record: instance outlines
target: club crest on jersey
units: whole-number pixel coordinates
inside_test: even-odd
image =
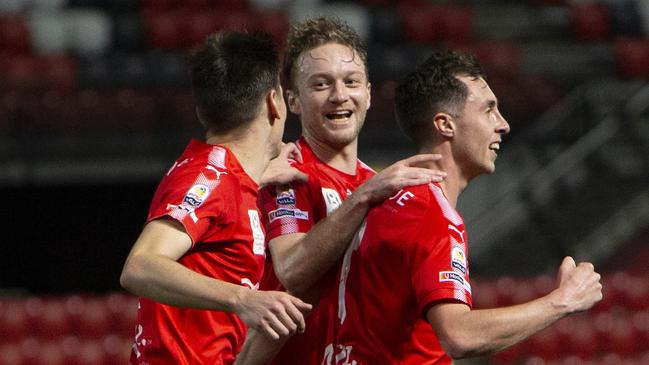
[[[273,222],[274,220],[283,218],[288,217],[294,218],[302,220],[308,220],[308,212],[303,211],[298,209],[293,209],[281,208],[269,212],[268,214],[269,222]]]
[[[340,196],[336,190],[328,188],[322,188],[322,193],[326,206],[327,215],[329,215],[339,207],[342,203]]]
[[[295,194],[293,189],[290,189],[286,190],[278,191],[276,197],[276,203],[279,205],[294,205],[296,201]]]
[[[188,191],[183,198],[183,202],[191,206],[196,207],[200,206],[205,200],[209,196],[210,191],[207,185],[201,184],[194,184]]]

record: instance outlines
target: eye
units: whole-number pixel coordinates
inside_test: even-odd
[[[323,89],[327,87],[328,87],[329,83],[327,81],[323,80],[316,80],[310,85],[314,88],[319,89]]]

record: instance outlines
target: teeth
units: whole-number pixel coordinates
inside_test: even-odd
[[[331,119],[337,119],[346,118],[350,117],[352,113],[349,111],[337,111],[339,112],[328,113],[326,116]]]
[[[500,144],[497,142],[495,142],[491,144],[490,143],[489,148],[492,150],[496,150],[497,152],[500,148]]]

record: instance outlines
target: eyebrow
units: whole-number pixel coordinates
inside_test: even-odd
[[[494,108],[497,107],[498,103],[498,101],[494,99],[490,99],[485,102],[485,105],[490,108]]]
[[[333,76],[329,73],[323,72],[320,72],[309,75],[307,79],[322,78],[330,78]],[[352,71],[344,72],[343,77],[349,77],[355,75],[365,76],[364,72],[357,70]]]

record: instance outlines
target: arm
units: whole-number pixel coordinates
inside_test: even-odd
[[[567,315],[589,309],[602,298],[600,278],[590,263],[581,263],[578,267],[572,258],[567,257],[561,265],[558,277],[559,287],[548,295],[523,304],[495,309],[472,310],[464,304],[446,303],[433,305],[427,312],[427,319],[433,326],[443,348],[453,358],[488,355],[520,342]]]
[[[267,365],[275,356],[288,339],[288,337],[284,337],[278,340],[273,340],[262,334],[254,330],[249,330],[241,352],[237,356],[234,365]]]
[[[147,224],[132,249],[125,263],[120,279],[121,286],[137,295],[147,297],[162,303],[177,306],[232,312],[240,316],[243,321],[253,328],[258,328],[274,338],[288,335],[304,328],[304,320],[302,312],[310,309],[309,305],[285,293],[254,291],[244,287],[208,277],[194,272],[176,261],[191,248],[191,240],[179,222],[166,219],[158,219]]]
[[[308,234],[297,233],[276,237],[269,242],[276,275],[287,290],[300,297],[312,287],[317,281],[343,254],[347,246],[359,228],[370,207],[381,202],[402,188],[443,180],[445,173],[415,166],[422,163],[440,159],[441,155],[416,155],[391,165],[364,183],[330,215],[315,225]]]

